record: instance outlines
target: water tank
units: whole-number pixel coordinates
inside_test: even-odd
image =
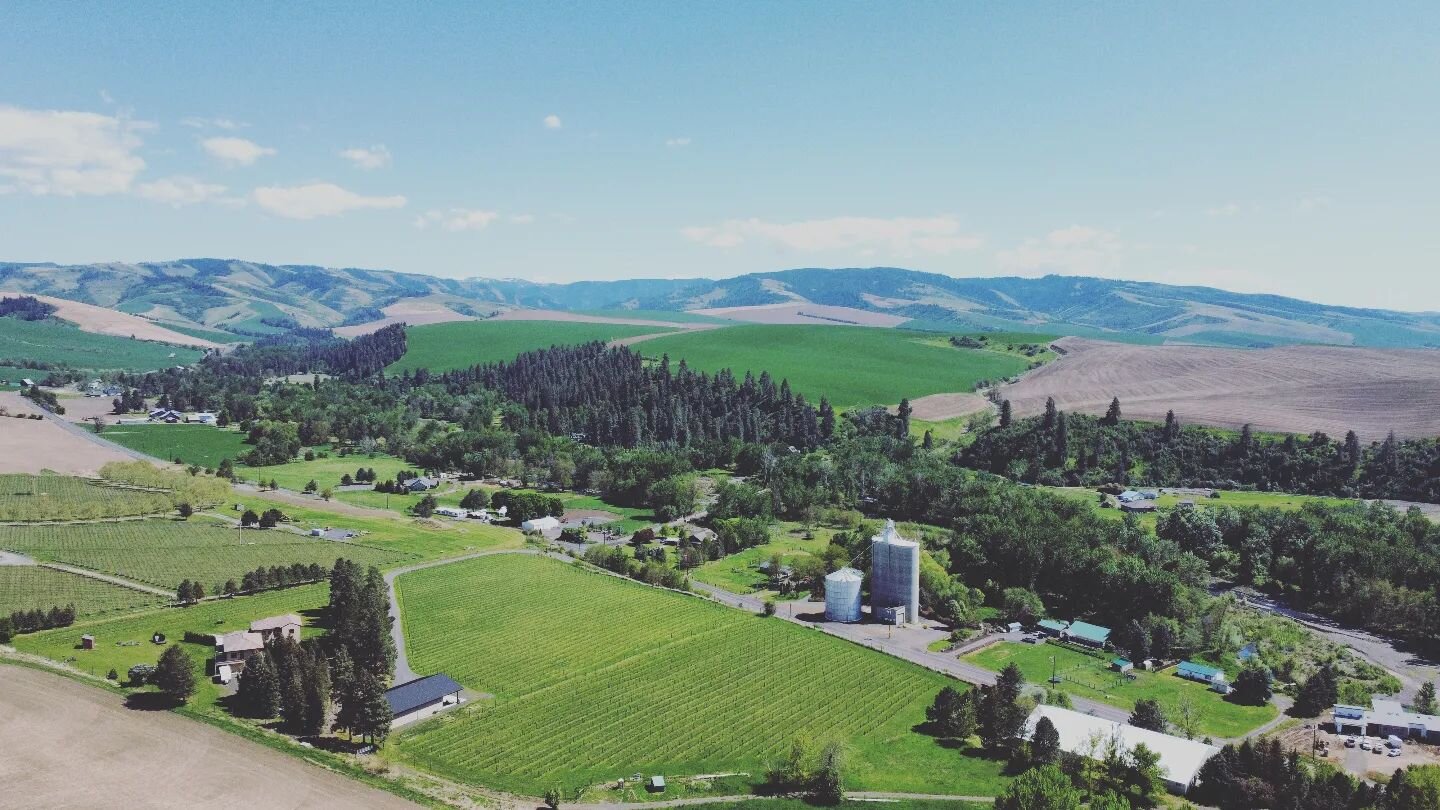
[[[863,575],[860,571],[846,567],[831,573],[825,577],[826,608],[825,608],[826,621],[851,623],[860,621],[862,616],[861,588]]]
[[[883,608],[905,608],[905,623],[919,622],[919,568],[921,551],[918,543],[902,538],[895,529],[893,520],[887,520],[883,532],[872,538],[872,579],[871,583],[872,607],[876,612]]]

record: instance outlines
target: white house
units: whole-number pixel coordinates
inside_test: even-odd
[[[529,532],[538,532],[542,533],[559,529],[561,524],[559,520],[552,516],[546,516],[521,522],[522,531]]]
[[[1100,718],[1075,711],[1047,705],[1038,705],[1027,719],[1024,733],[1027,739],[1033,736],[1035,726],[1042,717],[1049,719],[1058,732],[1061,750],[1094,759],[1103,759],[1111,746],[1128,753],[1141,743],[1160,757],[1158,763],[1168,790],[1181,796],[1192,788],[1203,765],[1220,751],[1219,747]]]

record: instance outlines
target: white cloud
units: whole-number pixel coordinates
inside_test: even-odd
[[[1219,206],[1214,206],[1206,209],[1205,213],[1209,216],[1216,217],[1230,217],[1238,215],[1242,209],[1241,204],[1234,202],[1230,202]]]
[[[391,154],[386,146],[381,143],[368,148],[356,147],[343,150],[338,154],[358,167],[365,170],[374,170],[390,165],[391,161]]]
[[[226,186],[206,183],[188,176],[173,176],[139,184],[136,189],[136,194],[142,198],[178,207],[195,204],[217,199],[226,192]]]
[[[1000,265],[1008,270],[1030,273],[1054,273],[1088,275],[1101,274],[1114,266],[1127,246],[1115,233],[1087,226],[1074,225],[1052,231],[1041,238],[1028,239],[1016,248],[999,252],[996,257]]]
[[[434,226],[453,232],[472,230],[481,230],[487,227],[500,216],[498,212],[475,209],[451,208],[446,210],[433,209],[417,216],[414,222],[416,228],[425,229]]]
[[[509,221],[514,224],[528,225],[534,223],[537,218],[531,214],[517,214],[509,217]]]
[[[305,220],[342,214],[349,211],[367,209],[394,209],[403,207],[407,202],[405,196],[364,196],[330,183],[313,183],[299,186],[281,187],[277,186],[256,188],[251,195],[256,204],[270,213],[287,218]]]
[[[100,195],[124,193],[146,165],[136,152],[143,143],[137,133],[153,126],[121,117],[75,111],[36,110],[0,105],[0,193],[20,192],[38,195]]]
[[[99,89],[99,95],[103,103],[108,104],[114,104],[116,99],[105,89]]]
[[[963,232],[959,220],[951,215],[920,218],[887,218],[847,217],[780,223],[766,222],[758,219],[728,220],[718,225],[683,228],[681,234],[688,239],[712,247],[731,248],[755,239],[801,252],[840,251],[872,251],[894,256],[910,256],[919,254],[942,255],[978,248],[983,242],[980,236]]]
[[[247,124],[223,117],[210,118],[198,117],[189,117],[181,120],[182,126],[198,129],[214,128],[224,130],[235,130],[247,126]]]
[[[543,124],[546,129],[560,129],[562,126],[562,122],[559,116],[554,114],[549,114],[543,120]]]
[[[1297,204],[1297,210],[1301,213],[1310,213],[1328,208],[1333,204],[1333,200],[1329,196],[1321,195],[1314,195],[1301,198]]]
[[[687,146],[691,144],[692,140],[690,137],[678,137],[665,140],[665,146],[672,148],[678,148]]]
[[[201,141],[202,148],[211,155],[230,165],[245,166],[254,164],[259,158],[276,154],[278,150],[262,146],[247,139],[235,137],[211,137]]]

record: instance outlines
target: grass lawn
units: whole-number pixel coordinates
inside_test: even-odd
[[[396,473],[405,469],[415,470],[414,466],[397,457],[381,454],[371,456],[359,453],[342,456],[332,449],[319,448],[328,455],[310,460],[298,459],[284,464],[256,467],[245,465],[237,467],[236,475],[250,482],[275,480],[281,488],[302,491],[309,481],[314,480],[320,489],[340,487],[342,476],[348,474],[353,477],[359,468],[374,469],[378,480],[393,479]],[[335,492],[335,498],[349,502],[351,496],[366,494],[357,492]]]
[[[0,566],[0,615],[8,615],[13,611],[50,608],[74,605],[79,616],[84,616],[115,611],[123,611],[156,604],[162,600],[155,595],[67,572],[36,566]]]
[[[187,464],[194,464],[209,468],[217,467],[222,459],[236,460],[250,448],[244,442],[245,436],[236,430],[218,428],[210,425],[188,424],[144,424],[140,425],[112,425],[102,430],[102,437],[126,447],[166,461],[173,461],[178,458]]]
[[[1055,657],[1055,667],[1063,679],[1058,688],[1071,694],[1131,710],[1138,699],[1149,698],[1156,699],[1171,718],[1182,697],[1188,697],[1200,710],[1199,735],[1230,738],[1240,736],[1274,718],[1278,710],[1273,706],[1245,706],[1229,702],[1203,685],[1180,678],[1170,670],[1157,673],[1135,670],[1136,679],[1132,682],[1109,670],[1105,661],[1055,644],[1031,644],[1000,642],[966,656],[966,660],[997,672],[1012,662],[1017,665],[1028,682],[1046,686],[1052,671],[1051,656]]]
[[[190,701],[192,706],[215,703],[221,689],[206,676],[205,667],[214,654],[213,645],[183,642],[184,631],[206,634],[246,629],[252,620],[291,612],[300,614],[308,626],[318,622],[328,599],[328,585],[321,583],[224,600],[216,600],[185,608],[163,607],[112,618],[80,621],[70,627],[14,637],[12,643],[19,651],[44,656],[101,677],[114,667],[123,681],[130,667],[139,664],[154,665],[169,643],[179,643],[197,664],[197,694]],[[81,634],[92,634],[97,641],[93,650],[79,650]],[[167,645],[152,645],[150,637],[157,632],[166,636]],[[316,628],[306,627],[306,635],[314,634]]]
[[[304,529],[332,527],[360,532],[357,542],[369,547],[427,559],[455,556],[475,551],[520,547],[524,542],[523,536],[517,529],[487,525],[477,521],[440,518],[420,519],[399,513],[354,515],[339,511],[344,507],[315,498],[310,505],[301,506],[284,501],[264,492],[235,495],[232,502],[259,512],[272,507],[281,509],[291,520],[291,525]],[[234,516],[234,510],[226,510],[225,514]]]
[[[797,523],[780,523],[772,529],[771,543],[746,549],[718,560],[710,561],[691,571],[691,575],[695,580],[719,587],[734,593],[771,593],[769,575],[757,570],[760,564],[766,562],[775,554],[780,554],[786,566],[798,559],[823,552],[836,530],[824,527],[814,528],[814,539],[804,540],[804,529]]]
[[[407,353],[385,370],[391,374],[423,368],[436,372],[465,368],[478,364],[512,360],[521,353],[558,345],[572,345],[670,331],[663,327],[552,321],[464,321],[411,327],[407,329]]]
[[[170,589],[185,579],[199,580],[212,594],[228,579],[240,580],[246,572],[262,566],[318,563],[327,568],[339,557],[346,557],[364,565],[389,565],[412,557],[402,552],[349,543],[339,543],[278,529],[252,529],[244,530],[201,515],[186,521],[166,519],[101,523],[8,527],[0,538],[0,546],[41,559],[71,564]]]
[[[1007,377],[1027,369],[1028,359],[1002,351],[953,348],[935,334],[893,329],[808,325],[740,325],[712,331],[680,333],[637,344],[636,349],[652,359],[667,353],[674,363],[684,358],[691,368],[713,372],[729,367],[738,379],[748,370],[758,375],[767,370],[777,382],[787,378],[792,388],[813,403],[823,394],[838,408],[897,403],[903,398],[917,398],[932,393],[972,391],[979,380]]]
[[[144,371],[194,363],[204,355],[199,349],[80,331],[77,327],[51,320],[28,321],[7,317],[0,319],[0,358],[50,363],[78,369]],[[33,372],[22,375],[38,379],[45,376],[44,372]]]
[[[444,671],[470,688],[497,696],[401,733],[389,749],[399,759],[456,780],[534,794],[556,784],[574,789],[638,772],[664,774],[677,780],[688,774],[747,771],[759,777],[767,760],[783,752],[797,735],[845,740],[852,750],[846,787],[993,796],[1003,788],[1000,763],[963,754],[913,730],[936,692],[951,680],[935,673],[816,632],[544,558],[504,554],[415,572],[397,580],[412,666],[421,671]]]

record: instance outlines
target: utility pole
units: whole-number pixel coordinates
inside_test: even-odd
[[[1058,675],[1056,670],[1057,664],[1055,655],[1050,656],[1050,661],[1052,664],[1052,675],[1050,679],[1050,683],[1055,684],[1059,683]]]

